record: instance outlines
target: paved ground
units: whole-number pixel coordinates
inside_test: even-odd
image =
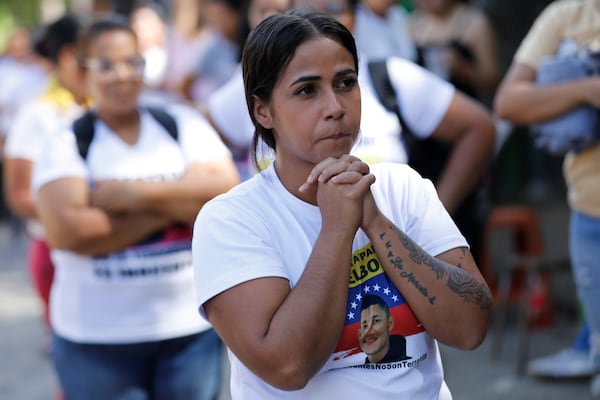
[[[26,242],[22,237],[13,237],[4,225],[0,231],[0,336],[0,398],[8,400],[43,400],[52,399],[56,381],[47,356],[43,350],[44,337],[45,333],[41,315],[41,307],[30,285],[25,267],[24,258]]]
[[[0,225],[0,336],[0,399],[15,400],[44,400],[53,399],[56,388],[56,379],[47,356],[42,352],[44,335],[40,306],[30,286],[24,264],[26,242],[22,236],[12,237],[5,226]],[[504,338],[502,351],[497,359],[491,359],[490,347],[494,336],[490,334],[482,346],[473,352],[465,352],[443,347],[442,351],[448,383],[456,400],[545,400],[590,399],[587,380],[559,381],[544,381],[516,375],[517,340],[514,325],[509,325]],[[567,313],[560,312],[552,328],[533,330],[529,342],[529,354],[535,356],[549,353],[569,343],[574,336],[576,328]],[[559,221],[551,219],[564,214],[551,212],[544,223],[557,224],[564,230],[564,220]],[[226,389],[220,399],[227,400],[228,396]],[[568,281],[569,274],[560,278]]]

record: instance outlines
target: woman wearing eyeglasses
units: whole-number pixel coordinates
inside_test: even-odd
[[[143,84],[143,64],[135,35],[127,21],[117,16],[107,16],[92,23],[80,36],[79,61],[85,72],[85,85],[94,108],[82,135],[81,127],[63,131],[47,144],[45,153],[34,171],[33,185],[37,192],[40,218],[45,227],[56,270],[56,276],[51,297],[51,320],[55,331],[53,354],[55,365],[66,399],[215,399],[220,386],[221,342],[210,326],[199,318],[196,307],[191,256],[191,224],[204,202],[235,185],[239,179],[230,153],[207,122],[189,109],[173,105],[163,110],[176,127],[174,131],[138,103]]]

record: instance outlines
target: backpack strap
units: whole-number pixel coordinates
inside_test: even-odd
[[[73,122],[72,128],[75,135],[78,149],[80,156],[85,160],[87,157],[89,148],[94,136],[94,124],[97,116],[95,112],[90,110]],[[146,107],[146,109],[152,116],[169,134],[176,142],[178,139],[178,128],[175,119],[167,112],[160,108],[154,107]]]
[[[82,116],[75,120],[72,126],[74,133],[76,137],[76,141],[78,149],[80,155],[84,160],[86,159],[90,144],[93,138],[94,134],[94,123],[96,118],[96,114],[91,110],[85,112]]]
[[[409,165],[423,176],[436,182],[444,168],[450,153],[451,145],[438,139],[430,137],[422,139],[416,136],[406,123],[400,110],[397,98],[396,93],[391,83],[387,66],[387,61],[385,60],[372,61],[368,63],[369,72],[376,92],[382,105],[387,109],[395,113],[397,117],[402,130],[402,137],[407,153]]]
[[[177,124],[175,120],[172,115],[165,111],[164,109],[152,106],[147,106],[146,109],[163,128],[169,133],[172,138],[176,141],[178,140],[178,129]]]
[[[411,154],[411,150],[415,147],[415,142],[418,140],[406,123],[400,110],[397,98],[396,93],[391,83],[387,67],[387,59],[370,61],[368,63],[369,73],[376,93],[381,103],[387,110],[395,113],[397,117],[402,130],[402,137],[407,147],[408,154]]]

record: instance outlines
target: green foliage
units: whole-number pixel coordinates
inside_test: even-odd
[[[8,38],[14,28],[18,26],[24,26],[28,28],[33,28],[38,26],[41,18],[41,0],[0,0],[0,51],[4,50]]]
[[[0,12],[3,17],[7,15],[11,17],[16,25],[22,25],[31,28],[35,26],[39,23],[41,15],[41,0],[0,0]]]
[[[8,37],[16,25],[15,20],[6,6],[0,4],[0,52],[4,51]]]

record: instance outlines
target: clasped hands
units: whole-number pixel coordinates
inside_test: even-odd
[[[299,189],[300,193],[306,193],[313,188],[316,188],[316,201],[322,215],[324,225],[329,222],[342,225],[349,224],[348,228],[357,229],[361,227],[365,228],[369,223],[375,220],[380,214],[370,189],[371,185],[375,182],[375,176],[370,173],[369,165],[356,157],[349,155],[344,155],[338,158],[330,157],[320,162],[315,166]]]

